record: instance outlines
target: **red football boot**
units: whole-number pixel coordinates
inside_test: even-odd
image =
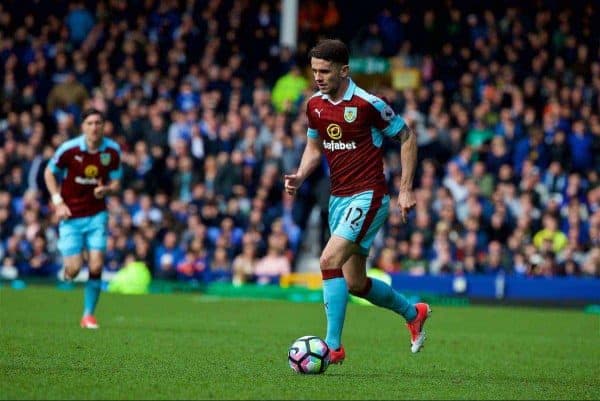
[[[345,357],[345,351],[343,346],[339,346],[341,347],[337,350],[330,349],[330,364],[340,364],[344,361]]]
[[[424,303],[417,303],[415,306],[417,311],[417,315],[415,319],[411,322],[407,323],[407,326],[410,332],[411,338],[411,351],[415,353],[419,352],[423,345],[426,338],[425,332],[423,331],[423,327],[427,319],[431,313],[431,309],[428,304]]]
[[[97,321],[93,315],[87,315],[82,318],[80,322],[80,326],[83,328],[92,329],[98,329],[99,327]]]

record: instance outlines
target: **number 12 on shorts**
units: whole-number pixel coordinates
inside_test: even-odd
[[[345,222],[350,224],[353,228],[355,228],[360,225],[360,221],[364,215],[364,212],[362,208],[356,207],[349,207],[344,219]]]

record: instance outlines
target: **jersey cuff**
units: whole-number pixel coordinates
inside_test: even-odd
[[[402,129],[405,125],[405,122],[398,115],[391,120],[389,125],[382,131],[385,136],[389,137],[393,137],[397,135]]]
[[[65,170],[60,168],[55,164],[49,162],[48,167],[53,174],[57,175],[63,172]]]
[[[109,172],[109,178],[112,180],[120,180],[122,177],[122,168],[118,168],[120,169],[114,170]]]
[[[307,136],[310,138],[314,139],[318,139],[318,132],[317,130],[312,128],[308,128],[307,131]]]

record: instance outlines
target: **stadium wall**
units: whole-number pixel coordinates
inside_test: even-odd
[[[401,291],[407,291],[420,293],[425,292],[445,296],[464,296],[475,300],[524,302],[525,303],[538,302],[542,303],[549,302],[560,304],[567,303],[600,303],[600,280],[592,278],[566,277],[557,277],[547,278],[541,277],[499,276],[469,276],[411,276],[407,274],[396,273],[391,275],[393,287]]]

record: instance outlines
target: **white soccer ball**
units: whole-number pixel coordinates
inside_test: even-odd
[[[289,365],[295,372],[303,374],[319,374],[325,372],[330,363],[330,350],[326,343],[320,338],[316,336],[303,336],[294,341],[290,347],[288,353],[288,361]]]

